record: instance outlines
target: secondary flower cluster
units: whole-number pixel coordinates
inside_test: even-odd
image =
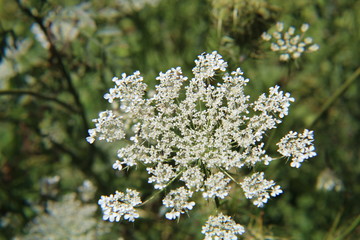
[[[281,21],[276,24],[276,30],[271,34],[264,32],[262,35],[262,39],[266,41],[270,41],[273,37],[274,38],[272,42],[270,47],[272,51],[280,53],[279,60],[282,61],[289,61],[292,57],[292,59],[296,59],[300,57],[303,53],[308,52],[314,52],[319,49],[319,45],[313,43],[313,38],[309,37],[304,38],[304,34],[309,28],[309,24],[305,23],[300,27],[301,34],[295,34],[296,28],[292,26],[289,27],[287,31],[283,33],[284,29],[284,25]]]
[[[13,240],[27,240],[42,239],[61,240],[65,239],[80,240],[90,240],[103,239],[106,234],[110,231],[110,226],[97,218],[97,205],[83,202],[78,199],[75,193],[72,193],[65,195],[57,201],[48,201],[42,205],[47,207],[45,208],[37,206],[35,208],[39,210],[37,217],[30,222],[25,229],[26,235],[14,237]]]
[[[103,219],[111,222],[115,221],[119,222],[122,216],[126,220],[133,222],[139,215],[134,207],[140,204],[141,200],[139,196],[139,192],[135,190],[130,189],[126,189],[126,194],[121,192],[116,191],[116,193],[109,196],[102,196],[98,203],[104,211]]]
[[[228,216],[226,216],[221,213],[216,216],[210,216],[208,220],[202,229],[202,233],[205,234],[205,240],[218,239],[237,239],[236,235],[240,235],[244,233],[245,231],[244,227],[239,224],[238,224]]]
[[[219,53],[201,54],[196,61],[193,70],[194,77],[189,80],[183,75],[180,66],[159,74],[155,94],[149,98],[145,97],[146,84],[138,71],[129,76],[123,74],[121,79],[114,77],[115,86],[103,97],[111,103],[116,101],[120,104],[118,109],[101,112],[98,119],[94,120],[96,128],[89,130],[88,142],[92,143],[97,139],[111,142],[127,138],[130,144],[118,150],[118,158],[112,167],[119,170],[140,164],[145,165],[149,175],[148,182],[153,184],[155,189],[161,191],[165,189],[169,190],[163,201],[164,206],[170,209],[165,216],[169,219],[175,219],[195,206],[195,202],[190,200],[195,193],[200,193],[204,199],[223,199],[229,195],[232,181],[244,190],[245,197],[252,200],[254,205],[262,207],[270,197],[274,197],[283,191],[273,180],[265,180],[263,172],[257,172],[249,177],[234,176],[234,171],[245,167],[252,168],[258,164],[268,165],[274,158],[267,155],[264,146],[264,137],[267,131],[276,127],[288,113],[289,104],[295,100],[289,94],[279,90],[279,86],[271,87],[268,94],[263,94],[254,102],[249,101],[250,97],[243,92],[249,80],[243,77],[243,73],[240,68],[230,73],[226,72],[227,64]],[[134,208],[141,204],[139,193],[134,190],[127,190],[126,194],[118,192],[110,197],[102,196],[99,202],[104,212],[104,220],[118,221],[123,217],[131,221],[139,216]],[[311,131],[305,130],[304,134],[290,133],[279,142],[279,153],[291,160],[291,167],[299,167],[303,160],[315,155]],[[243,232],[243,227],[234,223],[229,216],[221,215],[216,217],[211,216],[202,231],[208,239],[212,236],[234,236]],[[170,189],[173,181],[178,181],[183,185],[175,189]]]

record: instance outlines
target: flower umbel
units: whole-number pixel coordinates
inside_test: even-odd
[[[216,216],[210,216],[208,220],[202,229],[202,233],[205,234],[205,240],[218,239],[237,239],[237,235],[242,235],[245,231],[244,227],[232,220],[230,216],[223,215],[222,213],[221,213]]]
[[[103,219],[111,222],[115,221],[119,222],[122,216],[126,220],[133,222],[133,221],[140,216],[134,208],[134,207],[142,203],[139,196],[139,192],[131,189],[127,189],[125,193],[120,192],[116,191],[114,195],[112,194],[109,196],[102,196],[98,202],[102,209],[104,214]]]
[[[277,86],[271,87],[268,94],[263,94],[254,102],[249,101],[250,97],[243,92],[248,82],[240,68],[230,73],[226,72],[227,64],[219,53],[215,52],[200,55],[193,70],[194,77],[189,79],[183,75],[180,66],[159,74],[155,95],[145,99],[146,86],[138,70],[132,75],[123,74],[121,79],[113,78],[115,85],[104,97],[110,102],[118,101],[119,109],[100,113],[99,118],[94,120],[97,128],[89,130],[88,142],[92,143],[97,139],[110,142],[125,139],[130,143],[118,150],[118,158],[113,165],[114,169],[121,170],[138,164],[145,165],[149,175],[148,182],[154,184],[155,190],[168,192],[163,201],[163,205],[171,209],[165,216],[169,219],[177,219],[182,214],[194,208],[195,202],[190,200],[196,192],[206,200],[214,199],[218,201],[229,196],[232,182],[243,187],[246,199],[254,199],[255,206],[262,207],[271,198],[283,192],[273,180],[266,180],[263,173],[254,173],[251,177],[235,176],[233,173],[244,167],[254,168],[258,164],[268,165],[275,158],[267,155],[264,142],[267,131],[276,127],[288,113],[290,104],[294,100],[289,93],[285,93]],[[98,201],[103,209],[105,220],[118,221],[123,217],[131,222],[139,216],[134,207],[139,207],[141,200],[137,191],[128,189],[125,193],[118,192],[108,197],[104,196]],[[312,131],[305,130],[303,134],[291,132],[283,138],[279,144],[279,151],[284,157],[292,159],[291,166],[298,167],[303,160],[315,156]],[[244,232],[244,228],[233,221],[230,217],[220,214],[216,217],[212,216],[202,230],[208,240],[212,237],[232,239]],[[171,185],[175,181],[182,184],[175,189]]]
[[[175,219],[181,216],[179,215],[183,213],[187,210],[185,209],[191,210],[195,204],[195,202],[187,202],[187,200],[191,197],[192,197],[193,192],[184,188],[185,187],[181,187],[179,188],[171,191],[163,200],[163,204],[167,207],[168,207],[172,208],[171,212],[166,213],[166,218],[171,219]]]
[[[300,168],[302,162],[307,159],[316,156],[315,148],[313,144],[314,139],[313,136],[313,131],[308,131],[310,130],[305,129],[303,133],[299,133],[291,131],[285,136],[281,140],[277,145],[279,146],[278,152],[282,154],[284,157],[288,157],[293,161],[289,164],[292,167]]]
[[[307,32],[309,28],[309,24],[305,23],[300,27],[301,34],[295,34],[296,28],[291,25],[285,33],[284,30],[284,25],[281,21],[276,24],[276,30],[271,34],[265,32],[262,34],[262,38],[264,41],[268,41],[272,40],[270,47],[272,51],[280,53],[279,60],[282,61],[288,61],[291,59],[298,59],[303,53],[308,52],[308,53],[317,51],[319,48],[319,44],[313,44],[313,39],[310,37],[305,37],[305,32]]]
[[[242,187],[245,194],[246,198],[250,199],[257,198],[252,203],[258,207],[263,207],[270,197],[270,196],[274,197],[282,193],[283,191],[281,190],[279,185],[275,185],[275,183],[273,180],[267,181],[269,180],[264,179],[264,173],[262,172],[257,172],[255,173],[249,177],[245,177],[244,181],[241,183],[241,187]]]

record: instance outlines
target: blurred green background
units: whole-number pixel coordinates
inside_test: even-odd
[[[290,1],[241,0],[107,0],[103,1],[53,0],[0,0],[0,239],[11,239],[16,236],[31,239],[40,239],[31,235],[34,219],[49,212],[48,203],[61,201],[66,194],[76,192],[80,199],[83,181],[90,180],[96,190],[93,198],[82,200],[82,204],[96,204],[100,196],[132,186],[145,195],[151,194],[153,186],[147,183],[146,174],[136,171],[116,173],[111,167],[116,157],[117,144],[88,144],[85,140],[88,129],[93,127],[92,119],[97,117],[98,112],[110,107],[102,97],[113,84],[112,77],[140,70],[147,84],[153,89],[158,72],[181,65],[185,75],[190,77],[194,59],[201,53],[216,50],[229,62],[230,71],[240,66],[250,80],[247,91],[254,99],[273,85],[278,84],[296,99],[282,125],[276,131],[273,138],[277,141],[290,130],[300,131],[304,128],[314,129],[318,156],[308,161],[299,169],[291,169],[285,161],[271,164],[265,173],[283,186],[284,194],[272,200],[262,209],[256,208],[238,192],[239,198],[227,199],[224,204],[235,220],[247,228],[246,239],[360,239],[360,65],[360,0],[306,0]],[[160,197],[142,210],[142,217],[133,223],[122,222],[106,224],[107,234],[77,239],[202,239],[201,228],[207,218],[207,202],[182,217],[179,222],[165,220]],[[273,29],[277,20],[299,28],[303,22],[311,24],[308,33],[321,48],[318,52],[306,54],[296,61],[281,63],[260,37],[263,32]],[[92,217],[101,223],[101,213],[98,207]],[[81,219],[80,215],[69,212],[69,218]]]

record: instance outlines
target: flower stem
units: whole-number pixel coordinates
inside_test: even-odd
[[[308,126],[308,128],[310,128],[314,126],[320,119],[330,108],[334,103],[349,87],[352,83],[354,83],[357,78],[360,74],[360,67],[356,69],[356,70],[334,93],[325,103],[321,109],[318,115],[312,120]]]
[[[159,191],[157,191],[153,194],[146,200],[142,203],[136,206],[139,207],[140,207],[144,205],[149,202],[162,192],[171,184],[185,171],[183,170],[181,171],[170,181],[169,181],[165,187]]]
[[[222,172],[227,176],[234,182],[239,185],[239,184],[227,171],[222,168],[219,168],[221,172]]]

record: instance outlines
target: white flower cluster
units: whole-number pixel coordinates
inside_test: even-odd
[[[327,168],[322,171],[321,172],[317,178],[317,180],[316,189],[319,190],[330,191],[334,191],[338,192],[343,190],[344,189],[344,185],[341,179],[337,176],[335,172],[329,168]]]
[[[277,144],[279,148],[278,151],[280,153],[284,156],[290,158],[292,161],[290,165],[292,167],[300,168],[302,162],[307,159],[316,156],[315,148],[313,144],[314,139],[313,136],[313,131],[306,130],[305,128],[304,132],[299,134],[296,132],[291,131],[285,136]]]
[[[111,222],[115,221],[119,222],[122,216],[126,220],[133,222],[137,218],[140,216],[134,207],[142,203],[142,202],[139,196],[139,192],[135,190],[130,189],[126,189],[126,193],[121,193],[123,192],[116,191],[114,195],[112,194],[109,196],[103,196],[99,199],[98,203],[101,207],[103,211],[103,219]]]
[[[195,204],[195,202],[188,202],[187,200],[191,197],[192,197],[193,192],[183,187],[181,187],[171,191],[163,200],[163,204],[167,207],[172,208],[171,212],[166,213],[166,218],[171,219],[175,219],[180,217],[180,214],[182,214],[187,210],[185,209],[191,210]]]
[[[210,216],[208,220],[202,229],[202,233],[205,234],[205,240],[218,239],[238,239],[236,235],[240,235],[244,233],[245,231],[244,227],[232,220],[230,216],[223,215],[222,213],[221,213],[216,216]]]
[[[125,135],[125,133],[123,129],[123,122],[121,121],[121,117],[117,115],[112,111],[109,110],[102,112],[99,114],[99,118],[92,121],[96,123],[95,126],[97,127],[94,129],[89,130],[89,137],[87,137],[87,141],[92,144],[95,140],[95,136],[97,136],[99,140],[105,140],[109,142],[113,142],[114,140],[123,139]]]
[[[154,188],[161,191],[169,188],[172,182],[179,179],[184,185],[170,191],[163,200],[163,204],[171,210],[165,215],[169,219],[175,219],[195,206],[195,202],[188,200],[197,192],[201,192],[204,199],[223,199],[230,194],[230,181],[242,186],[247,198],[255,199],[254,204],[260,207],[271,197],[279,194],[283,191],[272,181],[265,180],[262,173],[258,173],[249,178],[245,178],[240,185],[231,173],[244,167],[253,167],[258,164],[267,165],[274,159],[266,154],[263,140],[267,131],[275,128],[288,113],[289,106],[294,100],[289,94],[279,90],[278,86],[271,87],[268,94],[263,94],[254,102],[249,101],[250,96],[244,94],[244,88],[249,80],[243,77],[243,73],[240,68],[230,73],[226,72],[227,64],[219,53],[215,52],[200,55],[193,70],[194,76],[190,81],[183,75],[180,67],[173,68],[159,75],[155,94],[149,98],[145,98],[146,85],[138,71],[129,76],[123,74],[121,79],[114,78],[115,86],[104,96],[110,103],[115,101],[119,103],[119,110],[102,112],[96,121],[96,128],[88,130],[90,135],[87,139],[91,144],[96,139],[111,141],[119,140],[126,137],[125,132],[130,134],[128,145],[118,150],[118,158],[112,167],[119,170],[139,164],[145,165],[149,175],[148,182],[154,184]],[[102,197],[99,203],[104,211],[104,219],[119,221],[122,215],[131,220],[139,216],[133,212],[135,206],[141,202],[136,192],[136,200],[124,200],[124,194],[117,192],[116,196]],[[279,146],[279,152],[288,158],[290,153],[294,161],[299,162],[314,155],[312,142],[308,139],[313,133],[306,129],[306,135],[286,136]],[[220,217],[222,222],[229,222],[228,218]],[[290,164],[295,168],[299,165]]]
[[[0,88],[10,88],[8,84],[10,84],[9,80],[17,74],[22,73],[27,71],[29,67],[28,63],[24,63],[24,59],[28,56],[29,49],[31,48],[32,43],[32,39],[17,40],[12,37],[7,36],[4,40],[6,46],[3,50],[4,55],[0,58]]]
[[[304,37],[305,32],[309,29],[309,24],[305,23],[300,27],[301,34],[295,34],[296,28],[291,25],[285,33],[284,31],[284,25],[281,21],[276,24],[276,30],[271,34],[264,32],[262,35],[262,39],[266,41],[270,41],[273,37],[274,39],[272,42],[270,47],[272,51],[281,53],[279,57],[280,61],[289,61],[292,57],[292,59],[296,59],[300,57],[303,53],[308,52],[314,52],[319,49],[319,45],[313,43],[313,39],[310,37]]]
[[[217,172],[206,179],[204,183],[204,187],[202,190],[205,192],[202,194],[205,199],[209,199],[211,198],[218,197],[222,199],[226,197],[229,194],[230,188],[228,185],[231,179],[229,178],[225,178],[225,175],[221,172]]]
[[[42,239],[61,240],[65,239],[80,240],[90,240],[103,239],[104,235],[108,233],[110,229],[108,225],[101,221],[98,221],[96,216],[97,206],[96,204],[86,204],[76,199],[76,195],[72,193],[64,196],[61,200],[56,202],[52,201],[48,201],[46,205],[46,209],[42,210],[36,218],[29,224],[25,230],[26,234],[25,236],[16,237],[15,240],[27,240]]]
[[[97,189],[96,188],[93,183],[89,180],[85,180],[82,185],[78,187],[78,191],[80,199],[84,202],[87,202],[93,199]]]
[[[59,188],[60,176],[56,175],[56,176],[49,177],[45,177],[40,180],[40,191],[42,196],[52,197],[52,198],[56,197],[59,191]]]
[[[49,30],[49,35],[56,44],[61,44],[62,47],[66,43],[71,42],[77,38],[82,30],[90,31],[94,31],[96,27],[96,24],[92,16],[91,9],[91,4],[87,3],[83,3],[75,6],[57,9],[49,12],[49,14],[45,17],[44,24]],[[43,48],[48,49],[50,48],[50,44],[45,34],[37,23],[34,23],[31,28],[31,30]]]
[[[274,197],[282,193],[283,191],[281,190],[279,185],[275,185],[275,183],[273,180],[267,181],[269,180],[264,179],[264,173],[262,172],[257,172],[255,173],[249,177],[245,177],[244,181],[241,184],[242,188],[244,191],[246,198],[251,199],[255,198],[257,199],[253,201],[253,204],[259,207],[263,207],[270,197],[270,194],[273,198]]]

